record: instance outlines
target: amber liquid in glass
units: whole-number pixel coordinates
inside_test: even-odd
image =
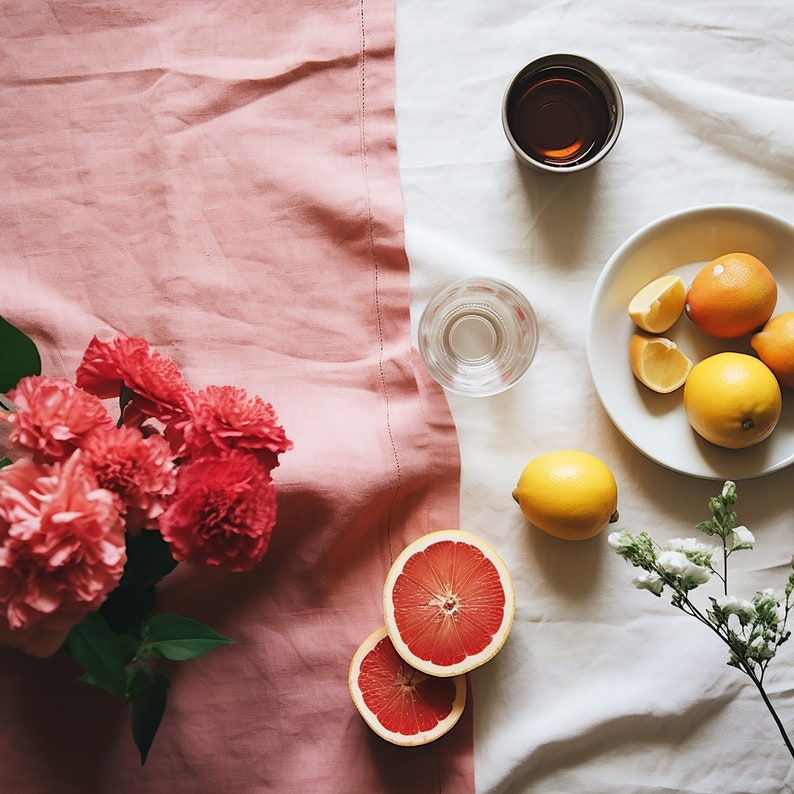
[[[591,79],[577,70],[563,67],[551,67],[529,76],[514,92],[513,100],[508,103],[507,116],[509,127],[516,142],[527,155],[540,162],[551,165],[566,166],[589,160],[599,152],[609,137],[613,122],[609,107],[603,93]]]

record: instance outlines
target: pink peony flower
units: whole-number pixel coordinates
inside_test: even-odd
[[[66,379],[41,376],[31,376],[22,379],[8,395],[18,410],[0,414],[0,418],[15,426],[8,439],[18,448],[31,452],[36,462],[55,462],[67,458],[91,436],[115,427],[113,421],[100,400],[95,396],[76,388]]]
[[[122,511],[127,531],[137,534],[141,529],[157,529],[157,517],[165,510],[165,500],[174,492],[176,477],[170,447],[163,437],[157,434],[145,436],[137,429],[122,427],[103,434],[96,434],[87,440],[83,449],[83,465],[95,478],[99,486],[117,495],[122,505]]]
[[[198,457],[231,449],[244,449],[257,454],[261,461],[270,469],[278,465],[278,455],[292,448],[292,442],[288,440],[272,406],[257,396],[252,397],[243,389],[231,386],[210,386],[196,394],[191,393],[187,398],[188,415],[182,424],[177,423],[184,443],[181,452],[188,457]]]
[[[58,649],[71,628],[88,613],[97,609],[120,580],[126,560],[124,529],[115,495],[98,487],[81,463],[79,450],[63,463],[42,464],[21,460],[0,470],[0,641],[39,655],[48,655]]]
[[[197,458],[180,466],[177,475],[177,488],[172,502],[160,518],[161,535],[170,545],[172,555],[176,560],[201,562],[235,571],[249,570],[262,559],[267,550],[276,514],[276,493],[268,471],[252,452],[233,450],[214,457]]]
[[[93,337],[85,352],[76,374],[76,385],[102,399],[119,397],[123,386],[133,393],[129,413],[155,418],[164,423],[171,421],[185,411],[185,397],[189,390],[178,367],[169,359],[151,347],[144,339],[135,337],[118,337],[108,344]]]

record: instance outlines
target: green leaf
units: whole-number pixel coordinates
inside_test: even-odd
[[[127,682],[126,665],[133,656],[136,642],[130,635],[115,635],[100,614],[95,612],[89,614],[78,624],[70,630],[65,643],[67,649],[83,668],[85,672],[82,680],[100,687],[115,696],[125,698],[127,694]]]
[[[174,661],[182,661],[200,656],[223,645],[234,644],[232,640],[221,635],[200,622],[175,615],[162,614],[154,616],[147,621],[143,629],[147,647],[150,651],[159,656]]]
[[[21,378],[31,375],[39,375],[41,371],[41,360],[34,342],[17,328],[0,316],[0,393],[6,393],[15,387]]]
[[[127,559],[121,584],[147,586],[155,584],[174,569],[177,565],[177,561],[172,557],[169,545],[157,530],[142,530],[140,535],[127,535],[126,541]]]
[[[0,469],[12,464],[12,461],[8,458],[7,457],[3,457],[0,461]]]
[[[152,671],[142,668],[133,678],[131,684],[131,725],[133,737],[140,754],[142,767],[144,765],[150,749],[164,714],[167,701],[167,691],[170,683],[167,673],[161,670]]]

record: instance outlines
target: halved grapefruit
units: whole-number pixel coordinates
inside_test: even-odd
[[[394,562],[387,575],[384,590],[384,608],[386,625],[397,653],[416,669],[428,674],[443,677],[460,675],[476,668],[488,661],[501,649],[511,629],[515,610],[515,593],[511,576],[505,563],[490,545],[478,537],[462,530],[452,529],[429,533],[407,546]]]
[[[414,669],[397,654],[385,626],[371,635],[363,642],[354,655],[349,668],[348,683],[352,699],[363,719],[379,736],[394,744],[408,746],[427,744],[445,734],[458,722],[466,703],[467,685],[464,675],[447,678],[433,677]]]

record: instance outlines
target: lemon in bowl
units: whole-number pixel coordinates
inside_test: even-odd
[[[697,434],[717,446],[729,449],[743,449],[760,443],[770,436],[780,419],[782,408],[781,389],[773,373],[761,360],[747,354],[727,351],[709,357],[697,363],[692,369],[684,385],[683,403],[688,421]]]

